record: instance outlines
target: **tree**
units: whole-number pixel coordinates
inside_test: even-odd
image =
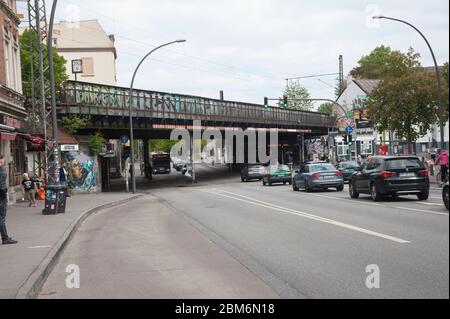
[[[283,97],[280,98],[280,102],[278,104],[279,107],[283,107],[283,98],[285,95],[288,99],[288,108],[290,109],[303,110],[308,111],[312,109],[312,101],[293,101],[296,99],[310,99],[310,94],[306,88],[302,87],[299,83],[295,82],[290,82],[287,86],[283,93]]]
[[[169,140],[165,139],[151,139],[149,145],[150,152],[161,152],[170,153],[171,150],[174,145],[178,143],[178,141]]]
[[[91,118],[89,115],[78,115],[72,114],[74,115],[67,115],[58,120],[58,123],[64,127],[71,135],[76,134],[79,129],[86,127],[86,126],[89,122]]]
[[[334,106],[332,103],[324,103],[320,105],[317,111],[321,113],[325,113],[331,115],[333,114],[333,110]]]
[[[382,131],[390,129],[395,130],[399,138],[404,138],[408,141],[409,145],[418,138],[427,134],[433,124],[438,123],[438,118],[436,110],[437,98],[436,81],[428,74],[419,75],[415,72],[410,71],[399,76],[392,76],[385,78],[369,97],[368,104],[368,115],[378,129]]]
[[[382,45],[377,47],[367,56],[363,56],[358,63],[359,65],[350,72],[350,75],[356,78],[371,79],[375,79],[382,80],[386,77],[391,76],[399,76],[420,67],[420,54],[414,52],[414,51],[411,47],[406,54],[405,54],[400,51],[392,51],[391,48]]]
[[[21,58],[22,81],[23,85],[23,93],[27,98],[31,98],[31,84],[32,80],[31,73],[31,57],[29,48],[30,44],[30,34],[31,34],[29,30],[25,30],[19,39],[21,48],[20,52]],[[68,78],[66,70],[66,60],[61,56],[57,52],[53,47],[52,52],[54,62],[55,84],[57,88]],[[47,57],[47,46],[44,44],[42,44],[44,59],[48,58]],[[35,31],[32,36],[33,45],[37,47],[37,37]],[[45,74],[46,79],[49,79],[49,69]],[[37,59],[37,56],[34,58]]]
[[[106,141],[103,135],[99,130],[95,135],[90,135],[88,143],[90,151],[96,154],[99,154],[103,152],[103,148],[106,143]]]

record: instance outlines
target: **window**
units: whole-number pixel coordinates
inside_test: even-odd
[[[82,76],[94,76],[94,62],[93,58],[82,58],[83,64],[83,71]]]
[[[9,59],[10,53],[9,55],[10,49],[10,43],[8,40],[4,40],[4,55],[5,73],[6,77],[5,78],[5,85],[8,87],[10,87],[10,57]]]
[[[20,141],[16,139],[16,140],[10,142],[11,148],[11,157],[13,161],[14,165],[14,173],[17,174],[23,174],[24,172],[24,154],[21,142]]]

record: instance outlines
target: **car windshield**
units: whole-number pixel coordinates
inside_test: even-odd
[[[275,166],[271,166],[270,169],[271,172],[282,171],[290,171],[289,167],[286,165],[273,165]]]
[[[329,164],[315,164],[310,166],[311,170],[311,172],[331,171],[337,170],[336,169],[333,165]]]
[[[392,159],[386,160],[386,169],[389,170],[403,169],[410,168],[418,169],[422,168],[422,165],[418,158],[399,158],[397,159]]]
[[[345,162],[340,164],[340,167],[344,169],[350,169],[357,168],[359,167],[358,163],[354,162]]]

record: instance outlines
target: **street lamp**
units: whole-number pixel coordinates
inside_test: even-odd
[[[175,43],[179,43],[186,42],[186,40],[177,40],[159,46],[155,48],[145,55],[139,63],[136,68],[133,75],[130,87],[129,96],[129,113],[130,135],[130,141],[131,159],[131,163],[132,185],[132,191],[134,195],[136,192],[136,183],[134,165],[134,147],[133,124],[132,107],[133,99],[133,87],[136,75],[138,70],[146,58],[152,54],[152,53],[161,48]]]
[[[438,89],[439,116],[440,128],[441,149],[445,149],[444,126],[444,117],[443,98],[443,94],[442,90],[440,73],[438,65],[436,59],[435,55],[429,42],[422,32],[412,24],[403,20],[398,19],[390,17],[380,15],[378,16],[373,16],[373,19],[385,19],[399,22],[405,24],[409,26],[419,33],[425,41],[431,53],[434,63],[437,81]]]

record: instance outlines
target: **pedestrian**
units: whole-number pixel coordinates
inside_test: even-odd
[[[59,174],[60,184],[65,187],[67,188],[68,186],[68,179],[67,181],[68,175],[67,164],[64,162],[61,166],[59,170]],[[67,197],[70,197],[68,190],[67,191]]]
[[[35,181],[31,179],[27,173],[24,173],[23,176],[22,187],[25,194],[25,200],[29,201],[29,207],[34,206],[32,207],[37,207],[35,199],[35,192],[36,186]]]
[[[6,177],[6,173],[4,169],[4,157],[0,153],[0,233],[2,240],[2,244],[4,245],[17,244],[17,242],[8,236],[6,226],[7,201],[7,196]]]
[[[435,164],[440,166],[441,175],[441,179],[442,183],[445,183],[448,179],[447,174],[449,166],[449,160],[448,153],[444,150],[440,150]]]

